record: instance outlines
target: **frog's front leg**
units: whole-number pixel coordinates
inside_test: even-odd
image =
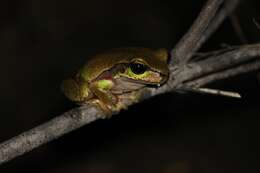
[[[113,81],[106,79],[102,79],[104,80],[99,80],[94,82],[90,84],[90,88],[93,93],[97,98],[99,100],[94,100],[94,103],[98,103],[103,111],[104,111],[109,114],[111,114],[112,111],[116,111],[117,103],[118,101],[117,96],[116,96],[109,90],[114,86]]]

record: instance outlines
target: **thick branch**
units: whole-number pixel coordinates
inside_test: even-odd
[[[0,145],[0,164],[6,162],[35,148],[39,147],[39,146],[59,137],[84,125],[100,119],[104,118],[104,114],[95,107],[91,106],[83,106],[71,110],[58,117],[53,119],[46,123],[34,128],[15,137],[1,144]]]

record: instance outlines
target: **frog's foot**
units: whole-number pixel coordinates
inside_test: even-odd
[[[128,93],[118,96],[118,99],[120,103],[124,103],[125,105],[129,105],[134,103],[138,103],[140,96],[140,92],[136,91],[131,91],[133,92]]]
[[[114,112],[115,112],[112,107],[106,104],[98,99],[94,99],[90,100],[87,102],[99,108],[105,115],[104,119],[105,118],[111,118],[113,113]]]
[[[128,106],[126,104],[119,102],[118,103],[114,109],[117,113],[119,111],[122,110],[127,110]]]
[[[95,86],[91,86],[91,89],[96,97],[96,101],[97,99],[99,103],[100,104],[102,109],[105,110],[107,109],[111,111],[112,112],[118,111],[117,110],[117,106],[118,100],[117,96],[113,95],[111,92],[104,90],[100,89],[94,85]],[[104,109],[102,108],[107,107]]]
[[[116,104],[113,108],[113,110],[117,112],[121,110],[126,110],[128,107],[129,106],[133,104],[138,102],[139,100],[138,98],[140,97],[140,93],[138,92],[132,91],[134,92],[129,93],[121,94],[123,95],[119,95],[115,96],[117,97],[117,102]]]

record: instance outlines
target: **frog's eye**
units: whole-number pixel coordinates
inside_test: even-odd
[[[139,63],[131,63],[129,66],[132,72],[135,74],[139,75],[145,73],[147,69],[147,66],[143,64]]]

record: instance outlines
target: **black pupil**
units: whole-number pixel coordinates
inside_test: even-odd
[[[143,74],[146,70],[147,69],[145,65],[138,63],[134,63],[130,64],[130,67],[133,73],[138,74]]]

